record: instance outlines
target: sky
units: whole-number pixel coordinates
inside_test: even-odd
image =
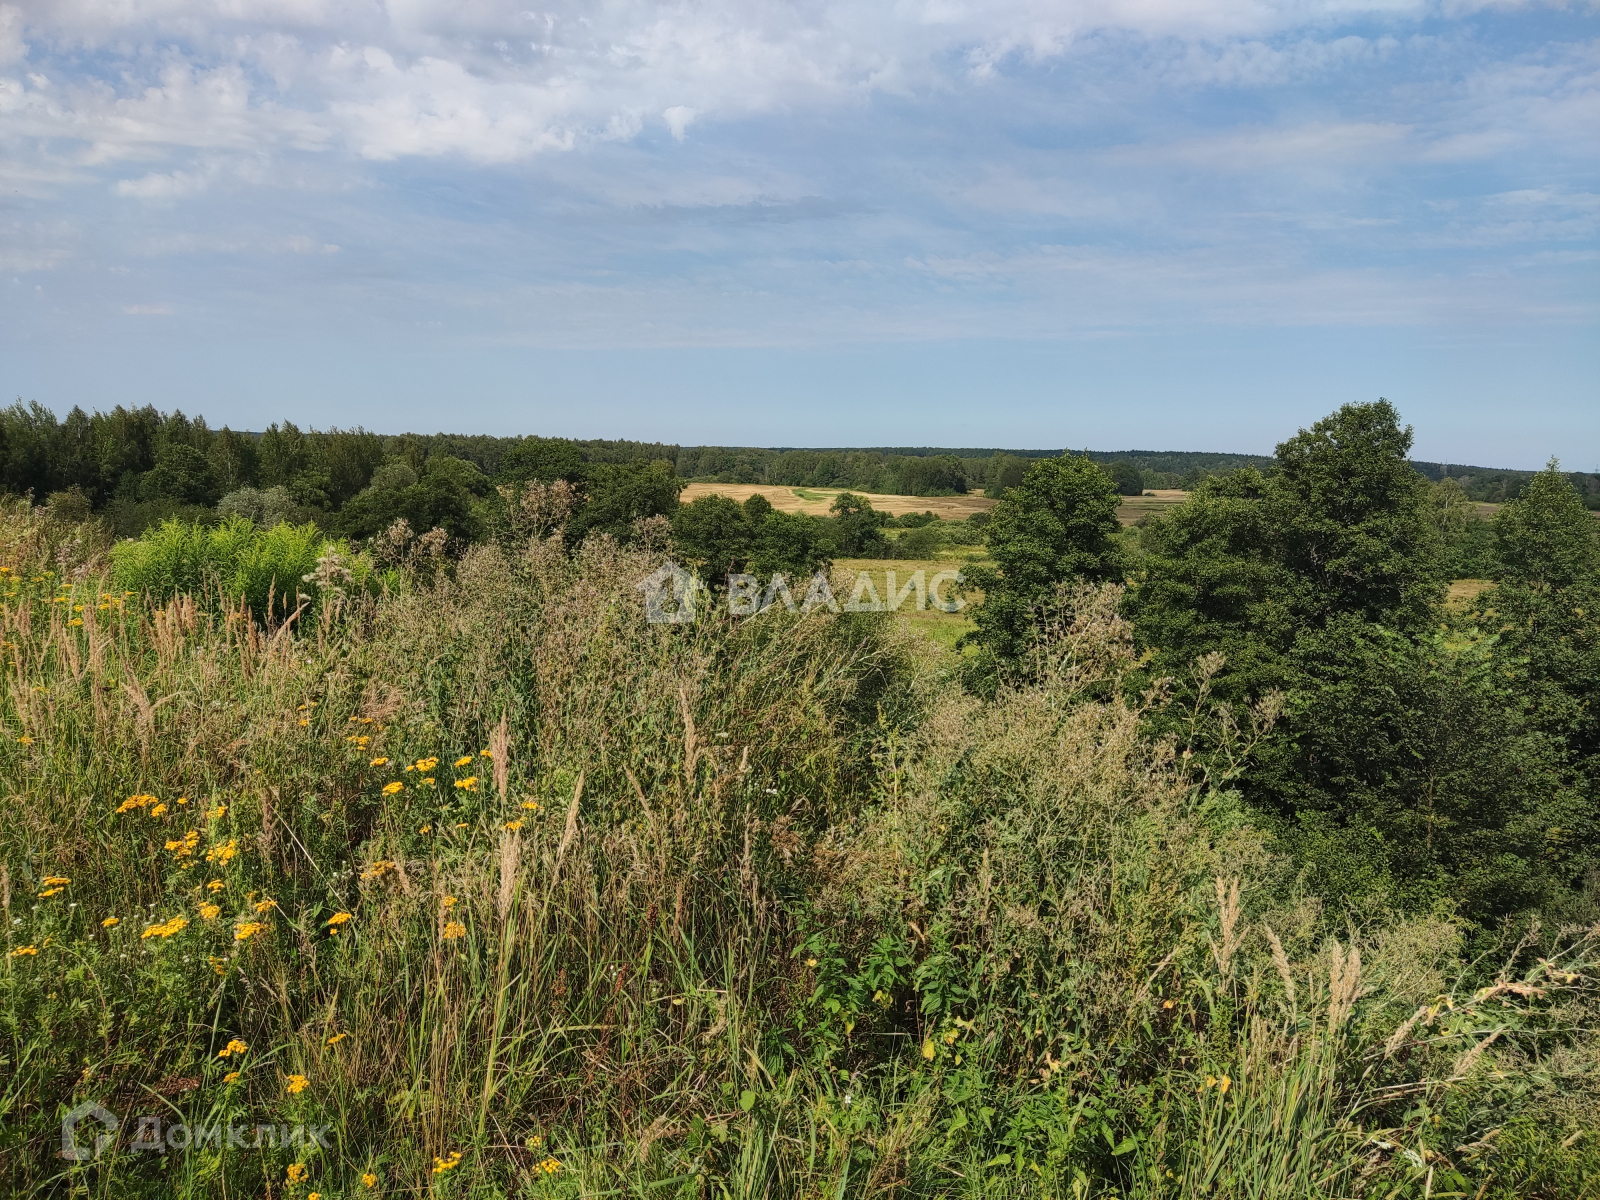
[[[0,392],[57,409],[152,403],[248,429],[285,417],[303,425],[642,439],[732,445],[939,445],[1262,452],[1341,404],[1387,396],[1416,428],[1416,458],[1512,467],[1600,466],[1600,3],[1455,0],[795,0],[21,0],[0,0]]]

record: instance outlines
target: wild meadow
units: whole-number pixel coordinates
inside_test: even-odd
[[[0,1172],[8,1195],[353,1197],[360,1196],[1576,1196],[1600,1194],[1594,929],[1537,929],[1469,955],[1462,920],[1443,911],[1351,918],[1298,884],[1292,861],[1253,823],[1229,777],[1276,720],[1269,702],[1244,720],[1121,686],[1139,662],[1117,583],[1058,588],[1025,678],[985,700],[958,686],[951,656],[881,614],[786,615],[649,625],[635,584],[661,561],[662,547],[594,538],[571,554],[558,537],[475,547],[455,563],[417,552],[385,566],[329,542],[288,608],[251,603],[217,563],[189,590],[149,585],[157,561],[185,561],[13,502],[0,526],[6,680],[0,1001]],[[99,1157],[61,1158],[62,1115],[93,1100],[125,1123]],[[305,562],[295,539],[242,531],[227,563]],[[1158,710],[1187,732],[1150,734]]]

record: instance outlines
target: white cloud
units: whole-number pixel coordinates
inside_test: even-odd
[[[127,315],[162,316],[172,315],[173,309],[167,305],[141,304],[137,305],[124,306],[122,311]]]

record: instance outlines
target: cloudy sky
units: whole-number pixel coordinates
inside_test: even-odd
[[[253,429],[281,416],[316,425],[660,438],[685,442],[1262,450],[1343,401],[1389,396],[1418,428],[1418,457],[1528,467],[1553,453],[1586,470],[1600,461],[1600,9],[1592,1],[1479,3],[1474,0],[599,0],[0,0],[0,390],[58,408],[152,402]]]

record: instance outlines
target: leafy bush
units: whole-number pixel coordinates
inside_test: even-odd
[[[360,587],[370,579],[370,564],[360,557],[352,557],[344,543],[327,541],[313,524],[294,526],[283,522],[265,530],[236,515],[211,528],[173,520],[156,527],[137,540],[119,543],[111,551],[112,578],[117,588],[165,601],[178,594],[213,595],[235,604],[243,600],[260,619],[280,618],[296,608],[302,595],[315,601],[330,581]],[[319,561],[336,555],[351,574],[350,580],[318,580]]]

